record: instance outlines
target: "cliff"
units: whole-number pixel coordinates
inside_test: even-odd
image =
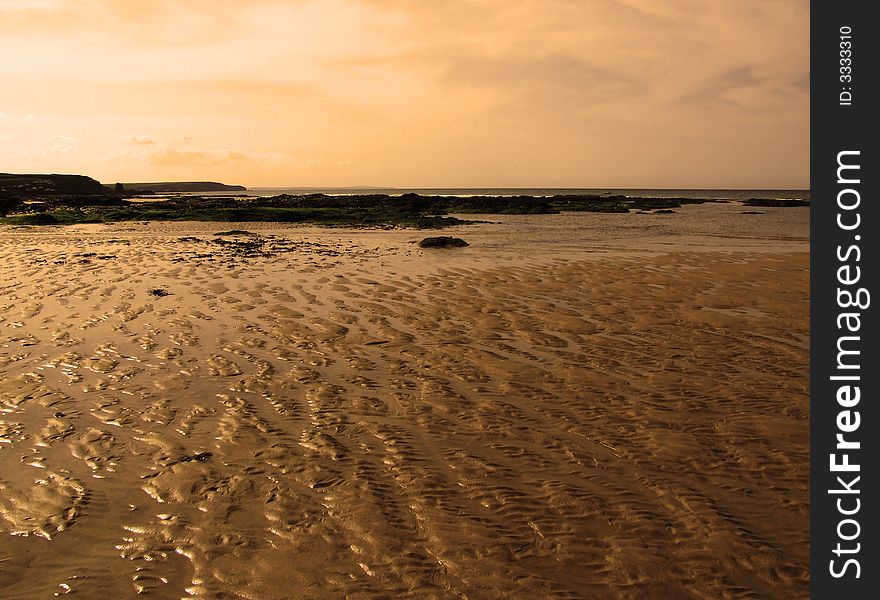
[[[107,189],[99,182],[89,177],[81,175],[37,174],[20,174],[0,173],[0,197],[10,198],[39,197],[62,195],[107,195]]]

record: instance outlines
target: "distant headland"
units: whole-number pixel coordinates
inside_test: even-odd
[[[0,196],[10,198],[58,196],[69,195],[105,195],[111,192],[139,193],[248,191],[245,186],[225,184],[211,181],[179,182],[127,183],[103,184],[92,178],[84,175],[62,174],[22,174],[0,173]]]
[[[152,192],[156,193],[177,192],[213,192],[236,191],[247,191],[246,186],[236,185],[232,185],[208,181],[200,181],[196,182],[164,182],[142,183],[121,183],[121,185],[126,192]],[[115,189],[115,185],[109,185],[105,184],[108,188]]]

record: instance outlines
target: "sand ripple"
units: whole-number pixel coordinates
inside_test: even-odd
[[[561,598],[792,598],[808,593],[808,310],[806,253],[699,252],[522,261],[504,265],[413,257],[390,242],[330,240],[310,246],[293,234],[270,237],[272,254],[239,256],[230,245],[205,256],[208,236],[181,238],[176,231],[118,238],[82,233],[75,239],[62,231],[24,242],[18,233],[0,238],[0,345],[0,586],[6,599],[40,597],[71,590],[86,598],[130,597],[141,592],[164,598],[518,597]],[[117,259],[92,261],[76,255],[85,249]]]

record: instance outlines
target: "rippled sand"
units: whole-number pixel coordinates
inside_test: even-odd
[[[320,231],[247,224],[258,236],[214,236],[231,224],[161,224],[0,230],[0,597],[30,599],[75,592],[80,598],[127,598],[143,592],[159,598],[804,598],[808,585],[808,262],[804,211],[740,216],[731,208],[715,216],[696,206],[684,214],[501,218],[504,223],[456,230],[473,244],[468,249],[423,251],[411,244],[419,232]],[[720,218],[740,223],[742,228],[716,226]]]

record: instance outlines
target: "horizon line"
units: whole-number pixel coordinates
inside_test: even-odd
[[[120,180],[102,181],[85,174],[103,185],[112,185],[116,183],[143,184],[174,183],[193,183],[202,182],[219,183],[225,185],[240,185],[249,189],[300,189],[304,190],[341,189],[356,190],[367,189],[390,190],[454,190],[475,189],[494,190],[517,189],[573,189],[596,190],[671,190],[694,191],[742,191],[746,190],[763,191],[811,191],[811,187],[793,186],[779,187],[745,186],[732,187],[728,186],[707,187],[703,186],[699,187],[639,186],[634,187],[620,186],[544,185],[506,185],[439,186],[421,185],[417,186],[371,185],[270,185],[234,183],[230,183],[207,179],[190,179],[143,181],[131,181],[127,182]],[[36,176],[40,175],[85,175],[82,173],[20,173],[2,172],[3,174]]]
[[[524,186],[388,186],[366,185],[342,185],[338,186],[328,185],[263,185],[229,184],[230,185],[243,185],[249,189],[296,189],[309,190],[332,189],[350,189],[354,190],[363,189],[396,190],[450,190],[479,189],[492,190],[515,189],[572,189],[595,190],[670,190],[693,191],[741,191],[745,190],[764,191],[810,191],[811,187],[757,187],[753,186],[737,187],[676,187],[654,186],[625,187],[605,186],[561,186],[557,185],[549,186],[532,185]]]

